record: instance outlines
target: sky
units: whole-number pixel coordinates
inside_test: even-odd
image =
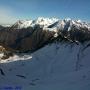
[[[90,0],[0,0],[0,24],[12,24],[16,22],[16,21],[20,19],[20,20],[27,19],[36,19],[38,17],[48,17],[50,18],[55,17],[61,19],[69,18],[74,19],[80,19],[84,21],[88,21],[89,23],[90,19]]]

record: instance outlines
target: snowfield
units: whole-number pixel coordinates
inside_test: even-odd
[[[6,60],[1,60],[0,67],[0,88],[12,86],[10,87],[20,87],[22,88],[17,90],[90,90],[90,52],[90,47],[85,48],[85,45],[79,44],[79,45],[72,43],[67,43],[63,42],[61,43],[55,43],[48,45],[47,45],[44,47],[31,54],[25,54],[15,55]],[[4,90],[2,89],[0,89],[0,90]],[[12,89],[15,90],[17,89]]]

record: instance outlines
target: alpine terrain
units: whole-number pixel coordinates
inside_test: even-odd
[[[79,20],[66,19],[62,20],[55,18],[46,18],[40,17],[34,20],[20,20],[15,23],[15,24],[8,26],[0,25],[0,90],[90,90],[90,24],[86,22]]]

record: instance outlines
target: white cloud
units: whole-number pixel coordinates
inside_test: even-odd
[[[17,20],[15,16],[13,11],[12,10],[8,8],[0,7],[0,24],[11,24],[15,22]]]

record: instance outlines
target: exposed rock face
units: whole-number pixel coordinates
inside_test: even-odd
[[[62,31],[62,35],[68,39],[74,41],[76,41],[77,43],[77,41],[81,43],[85,42],[90,40],[90,30],[86,28],[78,28],[80,29],[73,27],[75,26],[73,26],[70,31]]]
[[[10,28],[6,30],[1,30],[0,33],[0,44],[6,48],[8,49],[6,50],[18,51],[22,51],[20,52],[24,51],[23,52],[31,50],[29,51],[33,51],[41,47],[48,41],[52,38],[53,38],[54,32],[49,31],[45,30],[40,29],[42,28],[37,28],[35,29],[28,27],[30,28],[22,29],[17,30],[19,29]]]
[[[0,25],[0,30],[4,28],[4,27]]]

